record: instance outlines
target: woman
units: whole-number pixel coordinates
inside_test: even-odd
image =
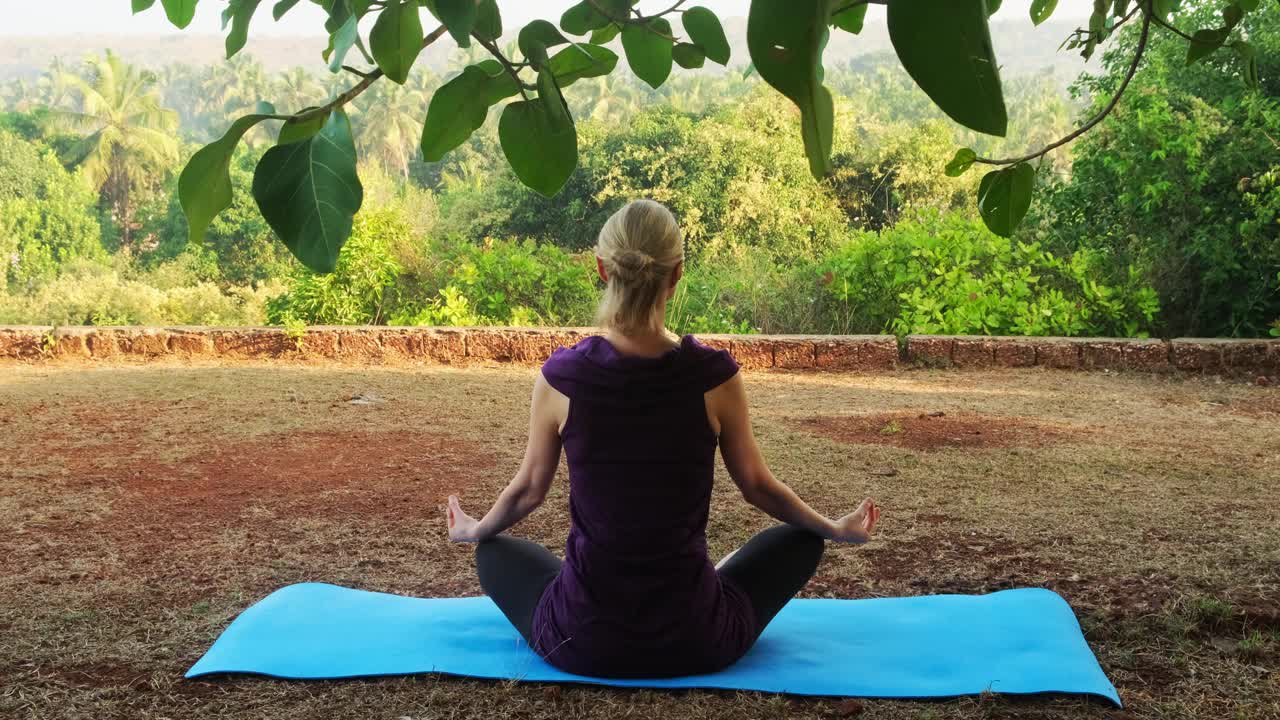
[[[815,573],[826,540],[861,544],[870,538],[880,514],[872,499],[864,500],[855,512],[833,521],[819,514],[770,473],[753,438],[743,382],[731,355],[702,345],[690,335],[678,340],[664,330],[665,309],[683,272],[683,239],[671,212],[655,202],[640,199],[613,214],[601,231],[596,249],[598,274],[607,285],[598,316],[606,334],[557,350],[545,364],[534,386],[528,446],[519,471],[488,513],[477,522],[450,496],[446,511],[451,541],[475,543],[479,583],[539,656],[566,672],[601,677],[665,677],[713,672],[730,665],[747,652],[770,621]],[[715,567],[708,559],[705,537],[717,444],[729,473],[747,501],[785,524],[760,533]],[[564,447],[569,465],[571,525],[563,563],[543,546],[501,534],[543,503]]]

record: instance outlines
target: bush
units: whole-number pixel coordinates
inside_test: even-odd
[[[81,260],[72,263],[54,280],[42,285],[32,293],[21,295],[0,295],[0,324],[87,325],[260,325],[265,319],[264,307],[267,297],[278,289],[232,288],[226,291],[211,283],[191,280],[161,288],[149,283],[146,276],[131,280],[121,269]]]
[[[95,194],[80,178],[66,171],[58,162],[53,153],[7,132],[0,131],[0,255],[5,267],[5,283],[11,291],[34,289],[38,284],[55,276],[61,265],[79,258],[102,260],[107,256],[100,243],[101,230],[97,218]]]
[[[990,233],[980,222],[954,215],[934,216],[903,223],[879,233],[859,233],[835,252],[822,266],[827,293],[834,304],[836,330],[843,332],[941,333],[945,334],[1146,336],[1152,326],[1159,306],[1154,290],[1142,282],[1138,271],[1130,267],[1123,285],[1107,285],[1099,278],[1116,275],[1114,268],[1104,267],[1097,254],[1083,250],[1063,259],[1043,250],[1036,244],[1007,240]]]
[[[392,245],[410,234],[408,226],[396,213],[384,210],[357,214],[352,233],[339,256],[335,271],[329,274],[317,274],[298,264],[287,290],[267,303],[268,323],[278,325],[302,322],[309,324],[382,324],[395,304],[395,283],[402,269],[389,250]]]

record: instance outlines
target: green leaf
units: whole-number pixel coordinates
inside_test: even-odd
[[[565,88],[580,79],[607,75],[616,67],[618,56],[607,48],[592,44],[576,43],[558,52],[549,60],[548,67],[552,72],[559,87]]]
[[[1242,75],[1247,85],[1251,88],[1257,88],[1259,85],[1259,74],[1256,53],[1252,45],[1246,41],[1242,40],[1237,40],[1229,44],[1232,48],[1242,60],[1244,65]]]
[[[231,205],[233,198],[229,167],[236,147],[246,132],[261,121],[269,119],[267,115],[255,114],[242,117],[235,121],[221,138],[205,146],[193,154],[180,175],[178,183],[179,200],[188,223],[188,242],[198,243],[202,240],[209,224],[215,216]]]
[[[673,42],[670,38],[672,31],[670,23],[663,18],[655,18],[648,21],[646,25],[629,24],[622,31],[622,42],[627,61],[633,73],[647,84],[656,89],[662,85],[670,75],[673,60],[672,53]]]
[[[965,173],[974,163],[977,156],[974,150],[970,148],[961,148],[957,152],[952,160],[946,165],[945,174],[950,177],[957,177]]]
[[[473,32],[482,39],[489,41],[496,40],[501,37],[503,30],[500,12],[496,0],[480,0],[477,10],[477,15]]]
[[[478,11],[476,0],[431,0],[429,6],[445,26],[459,47],[467,49],[470,45],[470,36],[477,23]],[[416,0],[409,1],[416,5]]]
[[[697,5],[682,13],[682,23],[692,43],[700,46],[706,58],[723,66],[730,61],[731,50],[719,18],[709,9]]]
[[[193,18],[198,0],[161,0],[167,17],[171,23],[180,29],[184,29],[189,25]]]
[[[827,0],[754,0],[751,5],[747,31],[748,50],[753,64],[762,79],[794,102],[801,111],[802,135],[812,175],[821,179],[829,170],[833,137],[834,109],[831,94],[822,84],[822,55],[829,37]]]
[[[469,66],[460,74],[436,90],[429,105],[421,141],[421,148],[424,160],[428,162],[438,162],[450,151],[465,142],[486,120],[490,106],[519,92],[514,80],[496,60],[487,60],[478,64]]]
[[[371,50],[377,65],[389,79],[398,84],[405,84],[412,66],[422,49],[423,35],[417,0],[392,0],[379,15],[370,33]]]
[[[1213,53],[1222,47],[1229,33],[1224,29],[1202,29],[1194,33],[1188,47],[1187,64],[1191,64]]]
[[[960,124],[983,133],[1004,137],[1007,130],[1007,117],[997,63],[991,43],[983,0],[895,0],[888,5],[887,15],[890,38],[903,67],[939,108]]]
[[[502,114],[499,125],[499,137],[504,153],[517,177],[527,186],[546,197],[552,197],[562,189],[577,166],[577,134],[570,118],[566,125],[567,113],[558,110],[549,103],[562,103],[559,98],[540,95],[535,100],[514,102],[507,105]]]
[[[859,34],[863,28],[868,7],[867,3],[850,7],[833,15],[831,19],[831,24],[840,29],[855,35]]]
[[[297,5],[300,0],[279,0],[273,7],[272,13],[274,21],[278,21],[295,6]]]
[[[1034,25],[1039,25],[1051,17],[1055,10],[1058,4],[1058,0],[1033,0],[1030,7],[1030,16]]]
[[[1235,0],[1235,4],[1239,6],[1244,12],[1252,12],[1258,9],[1260,5],[1260,0]]]
[[[998,11],[1002,4],[1003,0],[986,0],[986,10],[988,17],[995,14]]]
[[[226,11],[232,13],[231,30],[225,40],[226,57],[230,58],[242,49],[246,43],[249,23],[261,0],[231,0]]]
[[[547,49],[555,46],[570,43],[556,27],[546,20],[535,20],[521,29],[518,38],[518,45],[521,52],[524,56],[533,66],[535,70],[539,68],[548,61]]]
[[[1232,4],[1223,9],[1223,13],[1225,28],[1229,30],[1237,26],[1244,16],[1244,10],[1237,4]]]
[[[280,128],[277,139],[277,145],[284,145],[308,139],[318,133],[327,122],[330,113],[324,113],[309,120],[302,122],[285,122]],[[306,108],[301,112],[305,112],[314,108]]]
[[[672,49],[672,57],[675,62],[683,68],[688,69],[702,68],[706,60],[706,56],[700,46],[688,43],[676,43]]]
[[[1030,206],[1036,171],[1028,164],[1023,162],[1016,165],[987,173],[981,181],[978,194],[979,211],[985,224],[994,234],[1009,238],[1025,216]]]
[[[563,13],[560,20],[560,27],[564,32],[574,35],[582,35],[605,27],[610,24],[609,19],[587,0],[583,0],[570,8]]]
[[[757,72],[756,71],[755,65],[753,62],[749,62],[743,71],[742,76],[744,80],[750,77]]]
[[[334,269],[340,249],[350,234],[353,217],[362,204],[363,190],[356,171],[356,153],[349,121],[344,111],[333,112],[319,133],[303,141],[271,147],[261,158],[254,173],[252,191],[262,216],[295,257],[314,272],[327,273]]]
[[[136,14],[144,11],[150,8],[154,5],[155,0],[132,0],[132,14]]]
[[[591,44],[605,44],[611,41],[621,33],[621,29],[617,24],[610,23],[603,28],[593,31],[590,38]]]
[[[335,73],[340,70],[347,53],[358,40],[358,34],[357,17],[353,14],[346,17],[345,21],[331,32],[329,45],[324,53],[324,57],[329,63],[329,70]]]

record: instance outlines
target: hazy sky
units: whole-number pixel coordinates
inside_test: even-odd
[[[56,2],[18,2],[14,0],[0,0],[0,4],[8,5],[0,35],[60,35],[86,33],[99,34],[144,34],[155,35],[181,32],[167,23],[159,1],[149,10],[135,17],[130,15],[130,0],[60,0]],[[273,22],[270,12],[271,0],[264,0],[251,27],[251,35],[321,35],[322,11],[310,2],[299,3],[281,22]],[[538,17],[557,20],[560,13],[577,0],[498,0],[508,29]],[[219,16],[227,2],[221,0],[203,0],[198,7],[196,18],[185,32],[220,33]],[[723,16],[746,15],[749,0],[692,0],[687,4],[707,6]],[[1092,8],[1092,0],[1061,0],[1054,17],[1085,17]],[[1006,0],[996,17],[1000,19],[1028,18],[1029,0]],[[643,10],[660,10],[670,6],[672,0],[642,0],[638,6]],[[873,17],[883,11],[881,7],[872,6]]]

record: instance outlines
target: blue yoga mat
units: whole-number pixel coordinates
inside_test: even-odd
[[[738,689],[806,695],[894,698],[935,698],[991,692],[1017,694],[1054,692],[1098,695],[1120,705],[1119,697],[1094,657],[1068,604],[1058,594],[1042,589],[1014,589],[981,596],[951,595],[859,600],[804,599],[791,601],[768,627],[753,649],[734,666],[715,674],[656,680],[611,680],[572,675],[553,668],[530,650],[489,598],[414,598],[313,583],[284,586],[238,616],[187,674],[188,678],[217,673],[249,673],[289,679],[317,679],[433,673],[493,679],[585,683],[625,687]]]

